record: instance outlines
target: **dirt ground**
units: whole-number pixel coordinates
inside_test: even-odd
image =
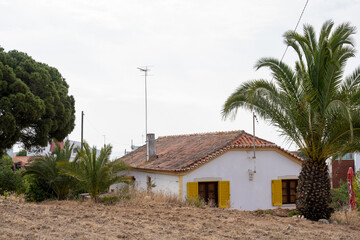
[[[174,202],[158,201],[146,197],[138,201],[122,200],[113,205],[107,205],[100,203],[72,201],[48,201],[41,203],[28,203],[19,198],[5,199],[0,197],[0,239],[143,239],[302,239],[341,239],[345,240],[352,239],[360,239],[360,225],[326,224],[297,218],[287,217],[287,212],[278,210],[269,214],[258,212],[247,212],[235,210],[211,208],[207,207],[198,208]]]

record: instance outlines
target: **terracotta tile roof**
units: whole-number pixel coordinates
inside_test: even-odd
[[[232,149],[253,148],[253,136],[243,131],[232,131],[228,132],[220,132],[196,134],[182,135],[159,137],[156,141],[156,146],[157,158],[147,162],[146,159],[146,145],[142,146],[136,150],[120,158],[130,165],[132,168],[137,169],[162,171],[179,172],[187,171],[196,168],[223,153]],[[302,159],[281,148],[275,144],[266,140],[256,137],[255,142],[256,148],[276,148],[301,163]]]
[[[14,156],[13,159],[14,164],[16,162],[21,162],[21,166],[23,167],[24,166],[29,166],[30,164],[30,159],[33,157],[29,156]]]
[[[56,146],[55,142],[52,142],[50,148],[50,152],[52,152],[56,147]],[[63,149],[64,147],[64,140],[63,142],[59,142],[60,148]]]

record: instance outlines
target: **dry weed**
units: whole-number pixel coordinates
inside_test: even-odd
[[[200,208],[189,206],[175,196],[162,193],[150,193],[144,192],[130,192],[126,193],[129,198],[123,198],[112,205],[99,204],[92,201],[47,201],[40,203],[30,203],[0,198],[0,239],[49,239],[53,240],[68,239],[146,239],[198,239],[202,240],[221,239],[249,239],[264,240],[273,239],[318,240],[359,239],[359,228],[354,225],[340,224],[325,224],[304,219],[280,216],[279,210],[272,210],[273,214],[265,214],[257,215],[252,212],[227,209],[212,208],[208,207]],[[355,212],[348,216],[350,223],[359,221],[359,213]]]
[[[331,218],[332,221],[336,221],[341,224],[346,224],[355,227],[360,228],[360,212],[353,210],[355,211],[342,210],[344,211],[338,211],[333,214]]]
[[[159,203],[173,205],[181,205],[185,204],[181,200],[177,195],[160,191],[155,192],[151,192],[135,190],[130,190],[128,194],[129,194],[132,203],[139,204]]]
[[[20,202],[25,202],[25,199],[23,194],[21,194],[9,193],[9,194],[5,196],[1,195],[0,194],[0,199],[2,200],[6,200]]]

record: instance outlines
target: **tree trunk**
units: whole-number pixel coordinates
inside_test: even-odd
[[[327,163],[326,165],[325,161],[320,163],[311,159],[306,159],[303,163],[299,178],[297,193],[296,207],[300,215],[304,215],[305,218],[316,221],[320,219],[329,219],[333,210],[330,206],[331,199],[330,190],[330,182]]]

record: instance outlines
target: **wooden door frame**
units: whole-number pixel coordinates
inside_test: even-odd
[[[218,207],[219,207],[219,181],[198,181],[198,196],[200,197],[199,191],[200,193],[200,189],[199,185],[202,183],[216,183],[215,191],[216,195],[216,196],[215,200],[216,198],[215,206]],[[206,196],[208,197],[209,194],[208,185],[204,185],[206,186]],[[208,199],[206,200],[205,198],[205,203],[208,203]]]

